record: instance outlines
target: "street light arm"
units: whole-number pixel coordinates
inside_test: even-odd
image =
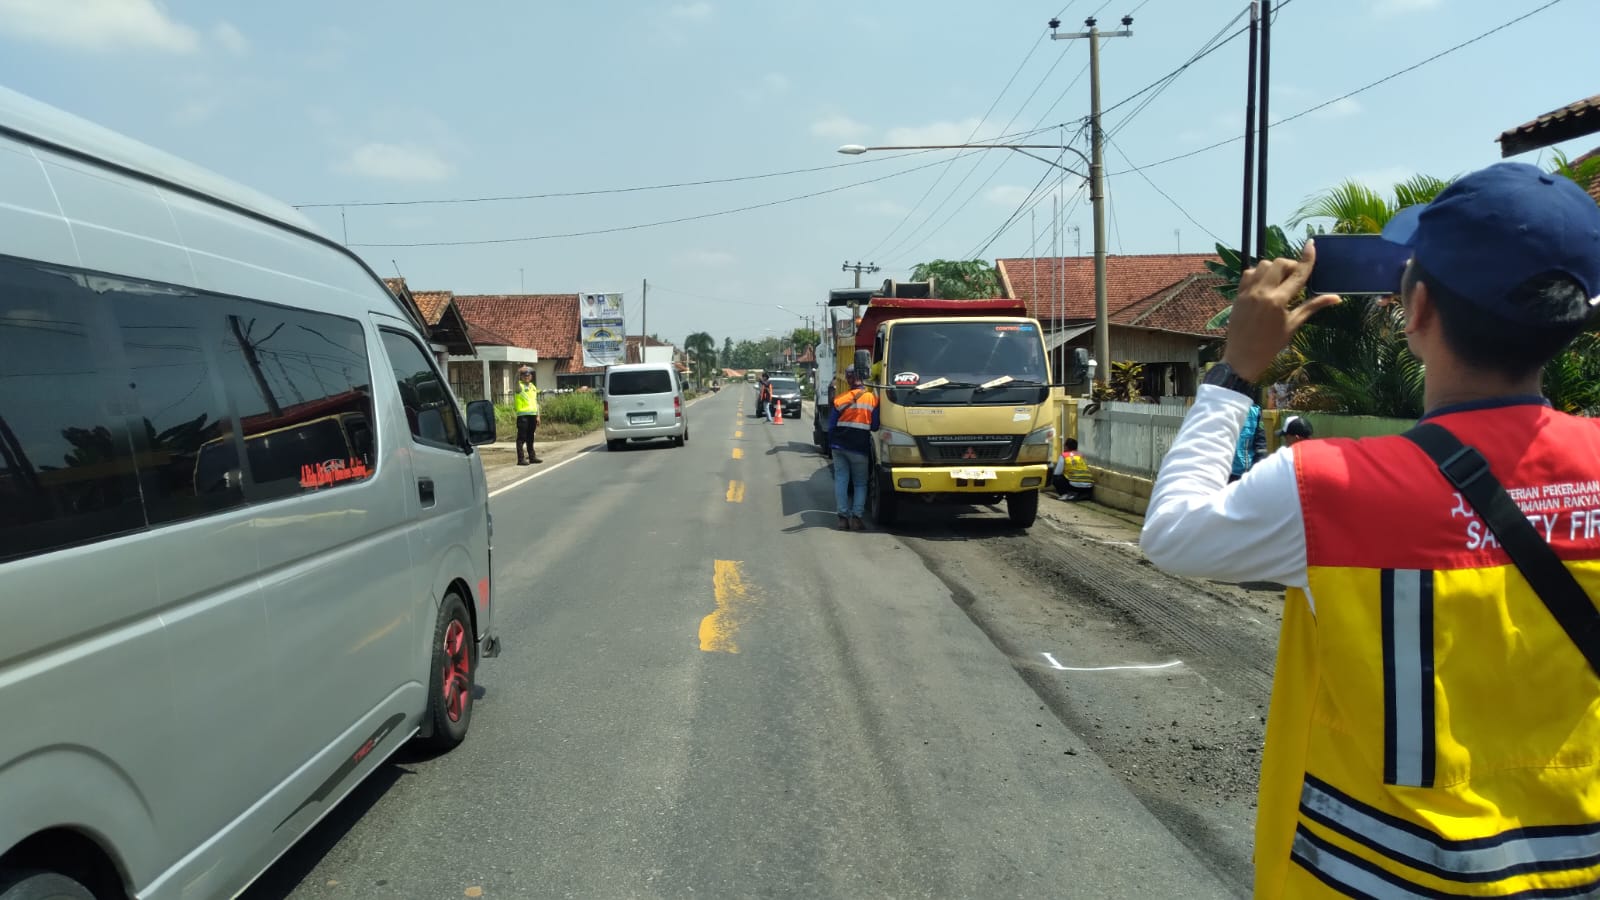
[[[1085,174],[1047,158],[1027,151],[1018,147],[1009,147],[1017,152],[1045,163],[1081,178],[1089,178]],[[1064,147],[1051,147],[1050,149],[1070,150],[1081,157],[1081,153],[1072,148]],[[1087,159],[1083,160],[1088,163]]]
[[[993,149],[1009,149],[1021,152],[1027,150],[1050,150],[1067,151],[1073,153],[1087,166],[1092,166],[1092,162],[1081,152],[1070,146],[1061,144],[978,144],[880,146],[844,145],[836,151],[848,155],[858,155],[871,151],[889,150],[894,151],[910,151],[955,149],[970,150]],[[1055,165],[1051,160],[1042,160],[1048,163]],[[1038,159],[1034,154],[1025,154]]]

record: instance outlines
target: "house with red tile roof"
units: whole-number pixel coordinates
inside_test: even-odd
[[[536,383],[542,391],[599,386],[604,367],[584,367],[580,341],[580,314],[578,294],[528,294],[456,295],[455,300],[469,324],[480,355],[495,347],[507,347],[507,359],[534,366]],[[491,387],[496,399],[510,396],[515,385],[514,365],[492,374]]]
[[[404,278],[384,278],[384,282],[392,294],[426,326],[429,339],[442,365],[447,356],[475,357],[475,350],[467,330],[467,325],[453,301],[453,294],[448,291],[411,291]]]
[[[1198,383],[1202,349],[1221,340],[1222,332],[1205,328],[1207,322],[1229,302],[1214,289],[1222,281],[1208,272],[1206,261],[1220,261],[1214,254],[1155,254],[1147,255],[1107,255],[1106,287],[1112,361],[1133,360],[1144,364],[1147,396],[1193,396]],[[1095,311],[1094,259],[1090,257],[997,259],[996,266],[1004,296],[1024,300],[1033,316],[1044,326],[1055,372],[1061,376],[1074,349],[1081,347],[1093,354]]]

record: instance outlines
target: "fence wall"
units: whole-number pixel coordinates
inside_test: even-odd
[[[1152,478],[1176,436],[1188,409],[1179,405],[1105,402],[1094,416],[1078,415],[1076,425],[1080,451],[1092,465]]]

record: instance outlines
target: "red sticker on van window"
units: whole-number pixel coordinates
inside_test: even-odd
[[[301,465],[300,484],[302,488],[313,489],[347,481],[364,479],[368,477],[369,471],[364,461],[357,459],[344,460],[332,459],[316,465]]]

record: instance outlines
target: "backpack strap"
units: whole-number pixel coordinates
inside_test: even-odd
[[[1540,535],[1490,471],[1487,461],[1475,448],[1465,445],[1442,425],[1421,423],[1403,435],[1429,455],[1442,473],[1481,518],[1559,624],[1588,661],[1592,670],[1600,676],[1600,612],[1552,548]]]

